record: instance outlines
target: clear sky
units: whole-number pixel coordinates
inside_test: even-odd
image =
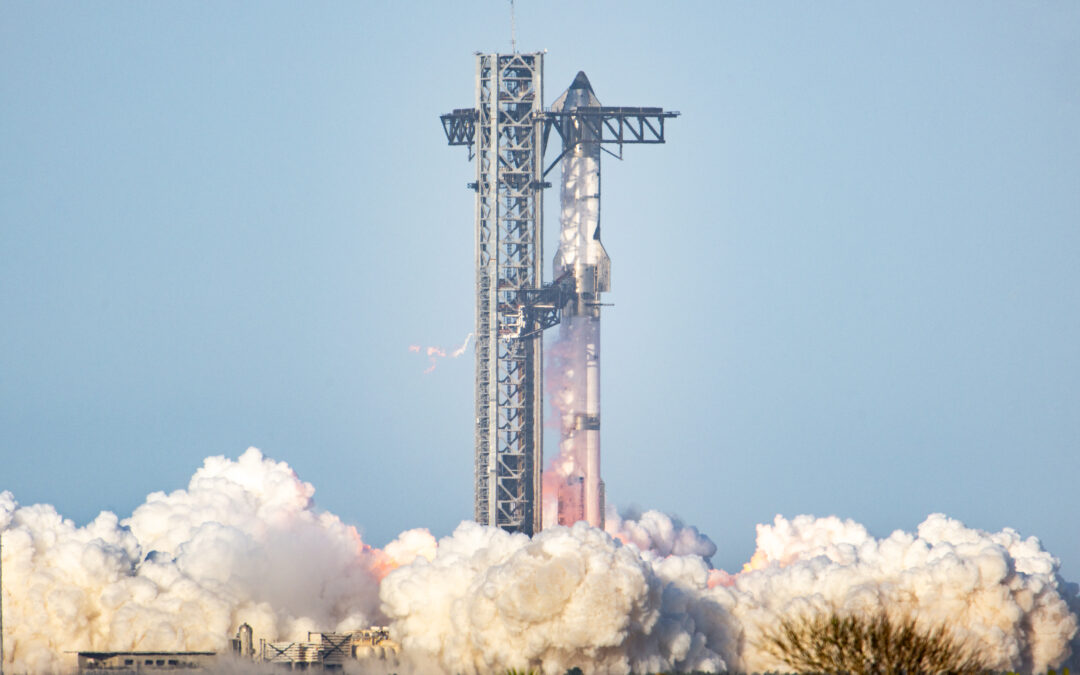
[[[736,569],[753,553],[754,524],[801,513],[852,517],[881,537],[940,511],[981,529],[1017,528],[1060,556],[1067,579],[1080,581],[1080,123],[1080,4],[1074,2],[768,3],[543,2],[517,2],[517,44],[522,51],[547,49],[545,98],[550,102],[584,69],[604,105],[658,105],[684,113],[669,126],[667,146],[628,147],[623,163],[604,158],[602,223],[614,281],[603,329],[603,472],[610,502],[674,512],[716,540],[715,565]],[[508,2],[6,2],[0,3],[0,485],[24,504],[47,502],[80,523],[106,508],[124,517],[152,491],[182,488],[206,455],[238,456],[250,444],[289,464],[316,487],[317,504],[361,528],[369,542],[379,546],[407,527],[427,527],[440,536],[472,514],[472,352],[424,374],[428,362],[408,345],[456,347],[473,326],[473,169],[463,148],[447,148],[437,115],[474,104],[474,52],[510,50]],[[557,227],[554,189],[548,193],[547,276]]]

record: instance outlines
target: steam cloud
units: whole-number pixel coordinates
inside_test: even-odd
[[[380,551],[364,544],[355,528],[312,506],[313,489],[285,465],[250,449],[237,460],[209,457],[182,491],[152,494],[124,521],[107,512],[79,528],[47,505],[19,506],[10,492],[0,493],[0,527],[2,531],[6,670],[30,673],[59,672],[70,666],[70,650],[222,650],[241,621],[269,639],[303,639],[308,631],[348,630],[386,621],[417,672],[487,673],[516,666],[555,674],[577,665],[587,672],[764,671],[785,668],[757,647],[762,631],[781,617],[811,611],[907,613],[930,625],[945,622],[979,649],[991,668],[1039,671],[1062,665],[1078,647],[1078,590],[1058,576],[1058,562],[1034,540],[1008,529],[988,534],[936,513],[916,529],[876,539],[854,521],[803,516],[758,526],[756,552],[745,570],[735,574],[709,568],[717,546],[694,528],[655,511],[620,516],[609,509],[606,532],[584,525],[549,528],[532,538],[466,522],[438,543],[426,530],[410,530]]]
[[[300,480],[286,464],[268,460],[252,447],[236,461],[211,456],[193,476],[187,490],[150,494],[126,521],[107,511],[81,529],[46,505],[19,507],[10,492],[0,493],[0,528],[3,532],[5,646],[10,672],[48,673],[64,669],[64,650],[221,650],[242,620],[251,624],[258,635],[304,636],[306,631],[365,626],[378,616],[378,579],[381,568],[394,563],[388,554],[366,547],[355,529],[331,514],[315,512],[312,505],[313,486]]]

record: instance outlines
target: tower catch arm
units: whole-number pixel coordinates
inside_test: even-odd
[[[525,339],[537,336],[547,329],[560,324],[562,309],[573,296],[576,291],[576,283],[572,271],[567,271],[558,278],[539,289],[518,290],[516,304],[505,308],[508,314],[517,316],[512,328],[504,328],[499,336],[503,339]]]
[[[610,153],[621,159],[623,144],[656,144],[665,143],[665,120],[679,116],[678,111],[666,111],[656,107],[591,106],[558,111],[549,110],[543,114],[544,126],[543,137],[545,148],[551,129],[555,130],[563,141],[563,149],[574,146],[575,139],[590,138],[601,144],[618,144],[618,153]],[[561,153],[544,172],[545,177],[562,158]]]

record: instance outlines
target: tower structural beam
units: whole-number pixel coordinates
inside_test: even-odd
[[[455,110],[440,117],[449,145],[465,145],[476,162],[476,219],[475,239],[476,293],[475,520],[480,523],[531,535],[541,529],[542,409],[542,344],[539,333],[523,339],[518,329],[518,309],[526,296],[542,289],[542,213],[543,53],[477,54],[475,108]]]

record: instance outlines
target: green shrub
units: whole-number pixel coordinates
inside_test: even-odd
[[[834,614],[805,616],[781,620],[779,626],[765,631],[760,647],[799,673],[848,673],[852,675],[913,675],[917,673],[967,675],[984,672],[986,667],[976,654],[943,625],[927,630],[919,630],[913,617],[894,620],[883,612],[868,618],[844,617]]]

